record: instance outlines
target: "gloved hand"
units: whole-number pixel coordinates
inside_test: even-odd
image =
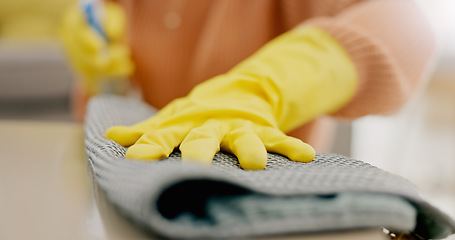
[[[77,72],[85,82],[83,83],[86,91],[91,95],[99,94],[100,88],[100,80],[123,78],[131,74],[133,70],[133,64],[130,57],[130,50],[124,41],[126,24],[126,18],[123,9],[117,4],[110,2],[106,2],[104,6],[103,30],[106,36],[102,36],[89,25],[83,12],[79,5],[73,5],[64,15],[61,30],[61,38],[69,57],[71,63]]]
[[[248,170],[264,169],[267,162],[267,151],[282,154],[295,161],[310,162],[316,156],[313,148],[299,140],[285,135],[284,132],[290,131],[322,114],[334,112],[350,100],[356,89],[357,76],[353,64],[339,44],[323,31],[313,27],[298,27],[268,43],[256,53],[242,62],[227,73],[213,78],[199,85],[186,97],[175,100],[162,109],[159,113],[149,119],[132,126],[115,126],[106,131],[106,138],[111,139],[124,146],[130,146],[126,154],[127,158],[135,159],[154,160],[167,157],[179,145],[184,161],[195,161],[210,164],[215,153],[221,149],[237,156],[242,168]]]

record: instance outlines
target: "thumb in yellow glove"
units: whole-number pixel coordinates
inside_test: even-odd
[[[104,7],[103,30],[106,36],[102,36],[89,25],[80,6],[76,4],[70,7],[64,15],[60,32],[61,38],[70,61],[75,70],[84,81],[85,88],[90,95],[98,94],[100,90],[100,81],[106,79],[112,79],[123,78],[131,74],[133,70],[133,64],[130,57],[130,51],[124,40],[126,24],[126,17],[122,8],[117,4],[110,2],[105,2]]]
[[[106,131],[106,137],[115,141],[124,146],[130,146],[126,154],[127,158],[135,159],[154,160],[168,157],[175,148],[180,146],[183,160],[211,164],[214,155],[221,149],[236,155],[242,168],[248,170],[265,169],[267,162],[267,151],[282,154],[294,161],[311,162],[316,153],[312,147],[295,138],[286,136],[284,132],[290,131],[320,115],[333,112],[348,102],[355,92],[357,79],[354,66],[340,45],[322,30],[312,27],[299,27],[271,41],[252,56],[242,62],[227,73],[213,78],[197,86],[188,96],[173,101],[153,117],[132,126],[115,126]]]

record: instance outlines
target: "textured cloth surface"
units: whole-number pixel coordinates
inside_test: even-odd
[[[167,159],[154,162],[135,161],[123,158],[127,149],[103,137],[106,129],[114,125],[129,125],[145,119],[154,114],[154,110],[143,103],[132,99],[110,96],[94,98],[90,103],[86,121],[86,147],[89,162],[97,183],[106,193],[109,200],[126,216],[142,226],[164,236],[172,238],[233,237],[254,236],[268,234],[297,233],[380,227],[401,231],[413,231],[424,237],[441,238],[455,232],[455,223],[445,215],[422,200],[412,185],[405,180],[360,161],[332,154],[318,154],[312,163],[297,163],[276,154],[269,154],[268,165],[264,171],[245,171],[241,169],[235,157],[229,154],[217,153],[211,167],[189,164],[181,164],[179,152],[175,152]]]

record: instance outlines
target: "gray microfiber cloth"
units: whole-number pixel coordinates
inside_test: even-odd
[[[89,104],[86,121],[86,149],[90,166],[96,182],[106,194],[107,198],[125,216],[141,227],[168,238],[188,239],[245,237],[284,234],[326,232],[383,227],[401,233],[413,232],[425,238],[443,238],[455,232],[455,223],[447,216],[420,198],[413,185],[403,179],[361,161],[337,155],[319,153],[311,163],[302,163],[294,162],[278,154],[269,154],[267,168],[261,171],[246,171],[241,169],[235,156],[223,153],[217,153],[211,167],[202,166],[195,164],[182,164],[179,151],[175,151],[169,158],[158,161],[142,161],[125,159],[125,148],[110,140],[104,138],[105,130],[114,125],[130,125],[146,119],[157,112],[144,103],[134,99],[112,96],[102,96],[93,99]]]

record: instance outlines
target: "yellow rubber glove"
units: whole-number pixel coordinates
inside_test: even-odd
[[[156,115],[149,119],[132,126],[115,126],[106,131],[106,138],[111,139],[124,146],[130,146],[126,154],[127,158],[135,159],[154,160],[168,157],[175,147],[180,146],[183,160],[200,162],[210,164],[215,153],[221,150],[236,154],[242,168],[248,170],[264,169],[267,162],[267,151],[278,153],[300,162],[311,162],[316,153],[312,147],[295,138],[289,137],[284,134],[322,114],[334,112],[349,101],[354,94],[357,84],[355,68],[341,46],[327,34],[321,30],[313,27],[299,27],[280,36],[267,44],[256,53],[242,62],[227,73],[213,78],[197,86],[188,96],[175,100],[165,107]]]
[[[108,79],[115,79],[124,78],[131,74],[133,70],[133,64],[130,57],[130,51],[125,42],[126,17],[122,8],[117,4],[110,2],[106,2],[104,11],[103,28],[107,38],[106,39],[93,29],[87,22],[84,14],[79,5],[73,5],[64,15],[61,30],[61,38],[69,57],[70,62],[82,79],[85,80],[84,85],[89,95],[94,95],[100,93],[100,81]]]

